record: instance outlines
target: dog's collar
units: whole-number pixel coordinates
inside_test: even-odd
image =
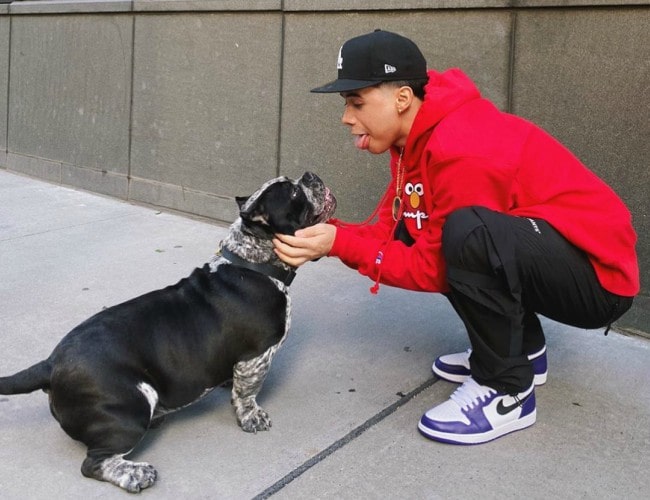
[[[276,279],[288,286],[290,286],[295,277],[296,273],[295,269],[286,270],[268,263],[253,263],[238,256],[226,248],[224,247],[220,249],[220,255],[229,260],[233,265],[246,268],[268,276]]]

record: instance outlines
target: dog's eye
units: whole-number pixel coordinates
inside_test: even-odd
[[[291,199],[296,199],[298,196],[299,192],[299,188],[295,186],[292,189],[291,193],[290,195]]]

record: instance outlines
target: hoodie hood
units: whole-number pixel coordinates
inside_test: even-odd
[[[425,97],[422,105],[414,121],[404,149],[404,160],[408,166],[412,164],[411,158],[419,158],[432,130],[444,117],[469,101],[481,98],[479,90],[464,72],[459,69],[450,69],[443,72],[428,70],[429,81],[425,87]],[[395,152],[399,155],[399,151]]]

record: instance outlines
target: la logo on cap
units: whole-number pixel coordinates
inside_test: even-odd
[[[341,49],[340,47],[337,60],[337,70],[341,70],[343,69],[343,65],[342,50],[343,47],[341,45]]]

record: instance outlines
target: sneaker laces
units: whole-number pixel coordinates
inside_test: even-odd
[[[490,387],[478,384],[474,379],[470,377],[449,397],[464,410],[468,409],[480,402],[484,401],[493,394],[497,394],[496,390]]]

